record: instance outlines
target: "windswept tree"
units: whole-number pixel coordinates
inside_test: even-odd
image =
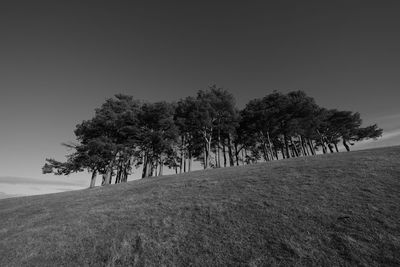
[[[352,145],[356,142],[361,140],[380,137],[382,134],[382,129],[378,128],[376,124],[369,126],[365,127],[361,127],[362,121],[360,114],[357,112],[354,113],[350,111],[330,110],[327,119],[327,135],[336,142],[341,138],[343,145],[347,151],[351,151],[350,150],[349,144]]]
[[[135,155],[137,144],[136,145],[137,115],[141,104],[130,96],[120,95],[116,95],[114,99],[109,99],[99,108],[95,110],[95,115],[92,119],[84,121],[76,126],[75,133],[78,144],[68,146],[75,151],[67,156],[67,162],[60,162],[53,159],[48,159],[43,169],[43,173],[48,173],[63,174],[67,175],[73,172],[78,172],[86,169],[92,172],[91,187],[94,186],[96,174],[100,172],[103,176],[102,185],[110,184],[114,170],[117,170],[117,176],[124,176],[118,182],[127,181],[128,172],[132,163],[130,160]]]
[[[80,172],[86,169],[92,173],[90,184],[90,188],[95,187],[96,177],[98,173],[105,173],[109,164],[112,159],[113,144],[108,142],[105,138],[100,137],[90,140],[87,144],[72,145],[68,145],[69,148],[73,148],[75,151],[71,154],[67,155],[67,162],[61,162],[54,159],[46,159],[46,162],[42,169],[43,174],[52,173],[58,175],[68,175],[75,172]]]

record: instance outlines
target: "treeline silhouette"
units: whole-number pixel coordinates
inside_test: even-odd
[[[77,125],[75,131],[77,143],[64,145],[73,150],[64,163],[51,158],[47,159],[42,169],[43,173],[51,173],[62,175],[88,170],[92,173],[90,187],[94,187],[97,174],[102,174],[102,185],[111,184],[113,176],[115,183],[126,182],[133,169],[142,166],[142,178],[162,175],[164,167],[172,168],[177,173],[191,171],[193,161],[200,161],[204,168],[216,168],[296,157],[316,155],[318,150],[324,153],[339,152],[338,144],[342,143],[346,150],[350,152],[350,145],[361,140],[381,137],[382,131],[376,124],[361,128],[362,121],[359,113],[355,112],[324,108],[317,105],[312,97],[307,96],[304,91],[295,91],[285,94],[276,91],[262,98],[251,100],[242,111],[236,107],[234,96],[226,90],[213,85],[205,90],[199,90],[195,97],[190,96],[173,103],[163,102],[148,103],[136,100],[131,96],[119,94],[105,101],[100,108],[96,109],[94,117]]]

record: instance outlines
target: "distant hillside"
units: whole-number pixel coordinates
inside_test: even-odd
[[[0,176],[0,183],[19,184],[45,184],[64,185],[74,185],[70,182],[57,180],[45,179],[28,178],[24,177],[18,177],[4,176]]]
[[[42,194],[60,192],[85,188],[83,186],[69,182],[68,179],[60,180],[52,178],[43,179],[20,177],[16,177],[4,176],[0,178],[0,199],[13,197]]]
[[[341,266],[400,266],[400,147],[387,148],[325,155],[277,161],[248,166],[193,172],[188,174],[151,178],[105,187],[46,195],[0,200],[0,266],[190,266],[213,266],[217,265],[238,266],[325,266],[330,265]]]
[[[17,195],[13,195],[9,194],[11,195],[7,194],[6,194],[2,192],[0,192],[0,199],[8,198],[13,197],[19,196]]]

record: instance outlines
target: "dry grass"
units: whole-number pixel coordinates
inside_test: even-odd
[[[320,265],[400,266],[400,147],[387,148],[280,161],[250,166],[195,172],[188,174],[147,179],[109,187],[39,196],[0,200],[0,266],[186,266],[190,265],[201,266],[227,265],[232,266],[305,266]]]

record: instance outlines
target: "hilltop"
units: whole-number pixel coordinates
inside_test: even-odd
[[[276,161],[253,165],[193,172],[185,174],[151,178],[105,187],[45,195],[0,200],[0,266],[83,266],[176,265],[180,266],[243,265],[254,266],[277,265],[362,265],[366,266],[387,265],[400,265],[400,207],[400,147],[386,148],[324,155]]]

